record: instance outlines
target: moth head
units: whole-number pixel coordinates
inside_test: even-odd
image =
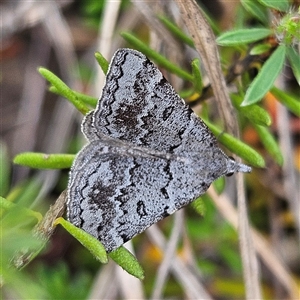
[[[230,176],[234,174],[236,172],[242,172],[247,173],[251,172],[252,169],[249,166],[236,162],[234,158],[230,156],[229,156],[227,161],[226,176]]]

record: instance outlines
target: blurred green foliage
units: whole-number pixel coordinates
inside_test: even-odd
[[[299,54],[294,50],[295,43],[299,41],[299,12],[288,11],[288,1],[247,0],[241,0],[233,30],[229,32],[222,32],[216,22],[210,20],[219,36],[217,41],[222,45],[221,56],[225,69],[229,70],[234,57],[238,53],[239,57],[260,56],[266,58],[266,62],[259,65],[257,78],[263,74],[264,80],[256,80],[247,67],[241,75],[241,79],[234,82],[238,90],[231,97],[241,124],[249,124],[255,129],[264,148],[278,165],[282,165],[283,159],[276,139],[268,128],[272,120],[265,108],[263,98],[269,91],[294,114],[299,116],[299,99],[294,95],[273,87],[274,80],[281,71],[287,57],[298,83],[300,76]],[[4,294],[17,299],[87,299],[96,272],[99,267],[81,246],[73,251],[68,261],[76,265],[77,272],[73,273],[67,262],[60,262],[50,267],[43,261],[33,261],[33,265],[20,270],[13,267],[14,262],[30,249],[41,249],[41,242],[36,236],[32,235],[32,231],[37,222],[38,212],[31,210],[30,206],[39,194],[41,184],[34,178],[10,188],[10,165],[5,146],[0,143],[0,179],[2,200],[0,230],[1,247],[0,268],[1,280],[4,284]],[[207,195],[205,195],[194,204],[194,210],[188,209],[187,231],[196,252],[202,254],[197,256],[197,263],[204,278],[210,278],[216,293],[227,295],[229,299],[242,298],[243,288],[241,281],[241,262],[238,248],[238,238],[236,232],[221,218]],[[201,96],[204,89],[201,70],[197,61],[193,62],[191,72],[184,70],[141,42],[141,38],[128,33],[122,33],[125,39],[147,55],[162,67],[188,81],[186,94]],[[41,73],[52,85],[50,90],[67,98],[85,115],[97,103],[96,98],[79,93],[71,89],[49,70],[40,69]],[[79,2],[85,21],[98,29],[105,1],[88,0]],[[193,41],[175,24],[164,16],[159,16],[161,22],[174,36],[187,46],[193,47]],[[32,166],[44,167],[42,158],[44,154],[30,154],[19,156],[17,162],[26,166],[25,160],[33,162]],[[51,161],[51,168],[68,167],[73,157],[62,154],[57,160]],[[286,12],[274,27],[269,20],[270,10],[274,8]],[[179,294],[181,289],[172,277],[166,288],[166,295]],[[116,253],[111,256],[120,264],[128,262],[133,258],[124,257],[129,253]],[[152,256],[146,258],[140,255],[142,264],[146,271],[154,267],[153,259],[150,265],[146,263]],[[103,57],[95,55],[103,71],[107,72],[107,63]],[[243,147],[245,157],[257,155]],[[257,166],[264,166],[263,158],[256,156]],[[146,289],[153,285],[153,278],[149,278],[145,285]],[[167,233],[171,231],[170,225],[160,224]],[[129,0],[123,0],[121,9],[126,10]],[[223,139],[229,139],[231,145],[236,142],[223,133]],[[222,179],[215,184],[223,186],[226,180]],[[241,105],[245,93],[248,95],[243,107]],[[261,91],[259,96],[250,95],[257,90]],[[274,65],[273,61],[279,59],[282,63]],[[133,240],[140,244],[141,236]],[[140,271],[138,278],[144,277],[141,269]],[[273,38],[276,42],[270,43],[269,38]],[[258,26],[248,26],[252,22]],[[6,205],[8,201],[16,205]],[[211,114],[207,112],[206,119]],[[238,291],[232,287],[238,287]]]

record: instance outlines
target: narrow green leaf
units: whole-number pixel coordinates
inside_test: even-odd
[[[230,96],[234,107],[253,123],[264,126],[270,126],[272,122],[271,118],[269,114],[266,110],[259,106],[255,104],[250,105],[246,107],[242,107],[240,106],[243,100],[241,96],[235,94],[231,94]]]
[[[81,229],[75,226],[61,217],[58,217],[55,222],[54,225],[60,224],[62,226],[74,237],[86,248],[90,251],[93,256],[102,263],[107,263],[108,261],[107,254],[103,245],[94,237],[87,233]]]
[[[265,63],[255,78],[250,85],[245,95],[244,101],[242,102],[241,106],[246,106],[257,102],[262,99],[263,96],[269,91],[278,75],[282,69],[285,59],[285,46],[281,45],[275,50]]]
[[[195,94],[195,93],[194,89],[190,88],[191,89],[186,89],[182,90],[178,93],[181,98],[186,99],[192,97],[193,99],[193,97]],[[195,97],[195,99],[198,99],[200,95],[197,92],[197,95]],[[190,99],[187,100],[190,101]]]
[[[217,43],[222,46],[231,46],[245,44],[257,41],[262,39],[272,34],[272,32],[270,29],[262,28],[253,28],[249,29],[242,29],[230,31],[224,33],[219,36],[216,40]]]
[[[0,143],[0,188],[1,186],[0,192],[0,196],[5,196],[7,193],[9,189],[10,175],[10,166],[7,148],[5,144],[1,142]]]
[[[287,12],[289,8],[289,2],[286,0],[258,0],[261,4],[267,7],[276,9],[277,10]]]
[[[297,116],[300,117],[300,104],[299,95],[298,97],[287,93],[275,87],[272,87],[271,92],[276,98],[280,103],[281,103],[288,109]]]
[[[122,32],[121,35],[127,42],[131,44],[137,49],[141,52],[145,54],[148,58],[152,60],[158,65],[162,67],[168,71],[175,74],[179,77],[188,81],[193,82],[193,76],[168,60],[163,56],[153,50],[147,45],[138,39],[138,38],[131,34],[127,32]]]
[[[191,205],[196,212],[201,216],[204,216],[206,212],[206,207],[202,198],[203,197],[200,197],[198,198],[191,203]]]
[[[190,46],[190,47],[194,47],[194,43],[192,39],[188,36],[176,25],[167,18],[164,16],[161,15],[157,17],[159,18],[159,19],[163,24],[177,39]]]
[[[90,96],[74,91],[75,94],[80,101],[93,107],[94,108],[95,108],[98,102],[98,99],[94,97]]]
[[[25,181],[22,185],[21,193],[18,196],[15,200],[16,200],[19,205],[26,207],[30,207],[33,202],[38,196],[40,193],[42,185],[42,183],[40,179],[36,177],[29,178],[31,179]]]
[[[75,155],[67,154],[48,154],[42,153],[27,152],[19,154],[14,158],[13,163],[33,168],[44,169],[59,169],[70,168],[75,157]]]
[[[248,162],[253,166],[262,168],[265,167],[265,162],[262,156],[259,154],[252,148],[246,144],[232,136],[227,133],[224,132],[219,128],[211,123],[207,120],[203,119],[205,123],[216,137],[220,143],[224,145],[227,148],[233,153],[237,154],[240,157]]]
[[[26,208],[12,202],[0,196],[0,208],[6,210],[14,209],[18,209],[20,213],[22,213],[28,216],[36,218],[38,222],[41,221],[43,216],[42,217],[41,213]]]
[[[90,96],[74,91],[72,92],[77,96],[78,100],[94,108],[96,107],[98,100],[97,98]],[[55,86],[51,86],[49,89],[49,91],[54,93],[60,95],[60,94],[56,87]]]
[[[299,85],[300,85],[300,58],[299,53],[297,53],[295,49],[292,47],[287,47],[287,56],[294,74],[295,77]],[[300,32],[300,29],[299,30]]]
[[[258,125],[253,124],[255,129],[259,136],[261,141],[265,148],[277,163],[281,166],[283,165],[283,156],[277,142],[276,141],[274,137],[266,127]]]
[[[221,29],[218,23],[206,8],[205,6],[200,3],[199,6],[201,11],[204,15],[205,18],[209,24],[215,35],[219,35],[222,30]]]
[[[257,2],[252,0],[241,0],[241,3],[246,10],[253,16],[257,18],[259,20],[264,24],[268,24],[268,19],[267,12],[264,6],[263,6]]]
[[[197,58],[193,60],[191,64],[192,68],[192,73],[194,78],[193,83],[194,81],[194,86],[196,93],[197,91],[200,95],[202,94],[203,84],[201,70],[199,66],[199,58],[198,60]]]
[[[102,70],[105,75],[107,74],[109,66],[109,63],[100,52],[96,52],[95,55],[95,57]]]
[[[111,259],[112,259],[127,272],[132,275],[139,279],[144,279],[144,271],[135,257],[132,253],[131,253],[125,248],[122,246],[108,254]]]
[[[259,44],[254,46],[250,51],[250,55],[258,55],[268,52],[272,47],[272,45],[267,43],[262,43],[264,44]]]
[[[30,179],[13,186],[6,197],[7,201],[8,200],[24,207],[29,207],[39,194],[41,189],[42,184],[40,180],[35,177],[30,178]]]
[[[61,95],[70,101],[81,113],[85,115],[89,112],[89,110],[85,105],[85,104],[79,101],[75,93],[59,78],[50,71],[44,68],[39,68],[38,70],[40,74],[54,86],[55,86],[60,95]]]

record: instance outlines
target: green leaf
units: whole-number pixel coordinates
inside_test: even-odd
[[[278,75],[282,69],[285,59],[285,46],[281,45],[275,50],[265,63],[261,69],[258,74],[250,85],[245,95],[244,101],[242,102],[241,106],[246,106],[257,102],[262,99],[263,96],[269,91]]]
[[[261,141],[265,148],[273,158],[276,162],[278,165],[282,166],[283,164],[283,156],[277,142],[276,141],[274,137],[266,127],[258,125],[253,124],[255,129],[259,136]]]
[[[295,49],[292,47],[287,47],[287,57],[289,61],[295,77],[299,85],[300,85],[300,58],[299,53],[297,53]]]
[[[107,254],[105,249],[103,245],[94,237],[87,233],[83,230],[75,226],[61,217],[58,217],[55,222],[54,225],[60,224],[61,225],[74,237],[86,248],[90,251],[93,256],[102,263],[107,263],[108,261]]]
[[[195,92],[194,89],[190,89],[192,88],[188,89],[184,89],[182,90],[178,93],[181,98],[186,99],[192,97],[194,99],[198,99],[200,95],[197,92],[195,96]],[[188,100],[190,104],[190,101],[194,101],[189,99]]]
[[[246,10],[252,15],[262,22],[264,24],[268,24],[268,21],[267,12],[264,6],[260,5],[258,2],[251,0],[241,0],[241,3]]]
[[[277,100],[281,103],[288,109],[297,116],[300,117],[300,105],[299,96],[294,96],[283,91],[273,86],[270,92],[275,96]]]
[[[202,94],[203,84],[201,70],[199,66],[199,58],[198,60],[197,58],[193,60],[191,64],[192,68],[192,73],[194,78],[193,83],[194,81],[194,86],[196,93],[197,91],[200,95]]]
[[[81,113],[85,115],[89,112],[89,110],[85,105],[85,104],[78,100],[78,99],[75,93],[59,78],[50,71],[44,68],[39,68],[38,70],[41,75],[47,80],[56,88],[60,95],[61,95],[70,101]]]
[[[109,257],[112,259],[127,272],[132,275],[139,279],[144,279],[144,271],[135,257],[132,253],[131,253],[125,248],[121,246],[117,249],[109,253]]]
[[[258,0],[261,4],[267,7],[276,9],[277,10],[287,12],[289,8],[289,2],[286,0]]]
[[[264,44],[259,44],[254,46],[250,51],[250,55],[258,55],[268,52],[272,47],[272,45],[268,43],[262,43]]]
[[[61,169],[70,168],[72,164],[75,157],[75,155],[67,154],[48,154],[42,153],[27,152],[19,154],[14,158],[13,162],[20,165],[27,166],[32,168],[45,169]]]
[[[240,106],[243,100],[241,96],[235,94],[231,94],[230,96],[234,107],[253,123],[264,126],[270,126],[272,122],[271,118],[269,114],[266,110],[259,106],[255,104],[250,105],[246,107],[242,107]]]
[[[40,193],[41,188],[42,184],[40,179],[34,177],[13,187],[9,192],[6,198],[8,200],[18,204],[25,207],[29,207],[36,198]]]
[[[75,226],[69,222],[64,219],[60,217],[55,221],[54,225],[60,224],[86,248],[91,252],[94,257],[102,263],[107,263],[108,259],[107,258],[107,254],[104,247],[101,242],[83,230]],[[130,274],[140,279],[144,279],[144,272],[142,268],[135,257],[125,248],[121,246],[121,247],[113,251],[108,254],[111,259],[112,259],[125,270]]]
[[[163,56],[153,50],[147,45],[138,39],[138,38],[131,34],[127,32],[122,32],[121,35],[127,42],[133,45],[136,49],[145,54],[148,58],[152,60],[158,65],[162,67],[168,71],[175,74],[179,77],[188,81],[193,82],[193,76],[189,73],[183,70],[179,67],[168,60]]]
[[[102,70],[105,75],[107,74],[109,66],[109,63],[100,52],[96,52],[95,55],[95,57]]]
[[[205,119],[203,119],[203,120],[216,137],[218,141],[231,151],[231,152],[236,154],[243,159],[247,161],[252,165],[256,167],[265,167],[265,162],[262,156],[259,154],[252,148],[246,144],[232,136],[227,133],[223,132],[222,130]]]
[[[177,39],[190,46],[194,48],[194,44],[193,40],[182,31],[182,29],[181,29],[167,18],[164,16],[161,15],[157,17],[159,18],[159,19],[163,24]]]
[[[34,227],[42,218],[41,214],[25,207],[23,205],[25,201],[23,200],[16,204],[7,199],[0,197],[1,224],[0,227],[1,235],[0,239],[1,245],[1,254],[9,256],[10,264],[18,268],[22,268],[22,262],[29,263],[41,250],[44,246],[45,242],[32,232]],[[28,191],[27,196],[28,194],[33,191]],[[30,202],[32,204],[32,198]]]
[[[98,100],[97,98],[90,96],[74,91],[72,92],[75,94],[79,101],[80,101],[94,108],[96,107]],[[49,91],[54,93],[60,95],[60,94],[56,87],[55,86],[51,86],[49,89]]]
[[[272,32],[270,29],[262,28],[252,28],[250,29],[242,29],[226,32],[220,35],[216,40],[217,43],[222,46],[231,46],[250,43],[253,42],[260,40],[272,34]]]
[[[206,8],[204,5],[200,4],[199,5],[200,9],[202,13],[203,13],[205,18],[209,24],[215,35],[219,35],[222,30],[221,29],[219,26],[220,26],[218,23]]]
[[[26,228],[20,224],[20,211],[16,210],[13,213],[9,211],[10,219],[10,223],[0,221],[1,230],[0,241],[1,248],[0,267],[2,285],[1,296],[3,296],[3,287],[8,294],[15,295],[11,298],[18,299],[50,299],[41,286],[41,284],[35,284],[34,280],[30,280],[32,273],[31,274],[23,270],[19,270],[13,266],[15,266],[14,255],[18,254],[25,249],[35,249],[40,248],[41,242],[37,237],[32,235],[32,233],[28,227]]]
[[[191,203],[192,208],[201,216],[204,216],[206,211],[206,207],[202,198],[203,197],[200,197],[198,198]]]
[[[0,142],[0,188],[1,186],[0,192],[0,196],[5,196],[7,193],[9,189],[10,175],[10,166],[7,148],[6,147],[4,143]]]
[[[36,218],[38,222],[42,220],[42,215],[38,212],[32,210],[14,203],[0,196],[0,208],[5,209],[3,210],[18,209],[19,211],[19,212],[28,216]]]

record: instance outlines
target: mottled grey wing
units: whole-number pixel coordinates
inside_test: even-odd
[[[98,141],[94,141],[81,150],[74,163],[70,173],[67,208],[68,218],[71,223],[89,233],[101,241],[108,252],[117,248],[137,234],[142,232],[148,227],[186,205],[205,192],[214,179],[216,174],[203,170],[197,169],[197,165],[191,160],[176,160],[148,155],[146,150],[144,153],[121,146],[112,146]],[[222,176],[223,168],[217,175]]]
[[[74,162],[70,174],[68,189],[67,214],[70,222],[99,239],[109,253],[156,222],[186,205],[205,192],[212,181],[223,175],[237,171],[250,172],[249,167],[236,163],[227,157],[217,145],[216,140],[201,120],[188,108],[155,66],[141,53],[127,49],[120,49],[116,53],[111,63],[102,96],[95,110],[88,114],[83,121],[82,128],[90,143],[81,150]]]
[[[115,54],[110,65],[102,95],[95,110],[88,115],[83,123],[83,131],[89,140],[102,139],[106,136],[161,151],[173,153],[178,153],[182,151],[196,151],[207,149],[217,145],[215,137],[210,132],[206,126],[192,111],[177,94],[172,87],[165,79],[161,73],[144,55],[136,51],[129,49],[119,49]]]

